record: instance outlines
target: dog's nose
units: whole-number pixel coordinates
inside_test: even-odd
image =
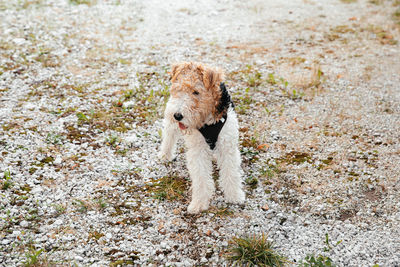
[[[175,112],[174,117],[177,121],[181,121],[183,119],[183,115],[180,113],[176,113]]]

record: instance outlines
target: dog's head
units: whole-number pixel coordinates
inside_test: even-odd
[[[229,104],[227,99],[228,95],[225,87],[220,85],[224,78],[222,70],[210,67],[200,63],[188,62],[173,64],[171,71],[171,80],[172,84],[170,92],[170,98],[168,102],[165,114],[166,118],[178,124],[181,130],[188,130],[201,127],[205,124],[211,124],[220,120],[226,111]]]

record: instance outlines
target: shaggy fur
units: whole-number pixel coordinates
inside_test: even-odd
[[[172,66],[171,75],[172,86],[170,92],[170,98],[167,104],[165,112],[163,136],[159,158],[172,161],[176,143],[178,136],[183,135],[187,149],[186,155],[187,165],[192,183],[192,200],[188,207],[188,212],[195,213],[208,209],[210,200],[215,190],[212,175],[212,157],[216,159],[220,174],[219,183],[224,194],[226,201],[233,203],[244,203],[245,195],[242,189],[241,172],[241,160],[238,145],[238,121],[232,105],[230,105],[230,97],[223,83],[224,75],[220,69],[212,68],[200,63],[184,62]],[[206,141],[199,129],[206,125],[212,125],[221,121],[225,121],[213,150]]]

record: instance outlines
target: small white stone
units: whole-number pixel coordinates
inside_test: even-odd
[[[56,222],[55,220],[53,224],[56,226],[58,226],[62,224],[64,222],[60,219],[57,219]]]
[[[112,234],[111,233],[107,233],[105,237],[108,239],[111,239],[112,238]]]
[[[41,187],[42,186],[37,186],[35,187],[31,190],[32,195],[33,194],[41,193],[43,190]]]
[[[54,164],[57,164],[58,165],[62,163],[62,159],[61,156],[57,156],[55,160],[54,159]]]
[[[128,102],[124,102],[123,105],[124,108],[129,108],[133,107],[136,103],[136,101],[126,101]]]
[[[29,226],[29,222],[28,222],[24,220],[20,222],[20,226],[25,228]]]
[[[1,242],[2,245],[6,245],[12,242],[10,241],[12,240],[5,239],[4,238]]]

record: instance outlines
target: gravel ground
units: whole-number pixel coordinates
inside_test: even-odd
[[[274,241],[277,250],[297,266],[308,254],[328,256],[339,266],[400,266],[400,79],[399,18],[392,14],[399,9],[399,1],[341,1],[337,0],[243,1],[160,1],[100,1],[88,0],[54,1],[36,0],[0,1],[0,266],[20,266],[36,257],[41,265],[78,266],[137,265],[158,266],[229,265],[224,255],[231,237],[265,233]],[[188,173],[182,153],[173,163],[162,163],[155,159],[160,142],[162,113],[168,94],[168,70],[171,63],[183,60],[204,62],[226,70],[226,82],[236,104],[241,127],[241,148],[247,200],[243,207],[224,203],[220,190],[216,192],[209,211],[195,216],[186,213],[189,197]],[[326,234],[333,248],[324,252]]]

